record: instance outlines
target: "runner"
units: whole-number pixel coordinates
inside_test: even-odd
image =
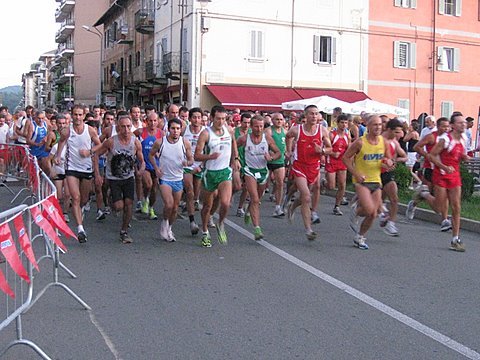
[[[62,129],[55,161],[58,166],[61,162],[61,156],[64,146],[66,146],[65,159],[65,172],[67,185],[72,199],[72,214],[77,224],[77,229],[78,233],[77,238],[80,243],[86,243],[87,237],[83,224],[83,216],[81,208],[88,202],[93,177],[92,150],[92,143],[97,146],[101,144],[97,134],[96,130],[85,124],[83,120],[85,115],[83,106],[78,105],[74,105],[72,112],[73,121],[71,126]]]
[[[318,108],[314,105],[309,105],[304,109],[305,119],[305,124],[294,126],[287,132],[286,139],[287,144],[286,149],[286,155],[289,159],[292,155],[292,146],[293,140],[296,140],[296,145],[291,170],[296,188],[300,191],[300,197],[290,204],[288,208],[288,217],[290,222],[293,220],[294,212],[297,207],[301,205],[301,211],[307,239],[314,241],[317,235],[311,228],[311,209],[312,201],[311,188],[318,180],[320,172],[320,164],[321,156],[331,152],[331,145],[327,129],[318,124],[319,116]]]
[[[135,171],[135,163],[139,164],[138,174],[142,175],[145,168],[145,164],[142,152],[142,147],[139,141],[131,131],[132,125],[131,121],[127,116],[118,121],[118,134],[107,139],[95,152],[95,180],[100,183],[102,179],[99,172],[98,163],[98,156],[107,153],[107,160],[106,177],[108,180],[112,195],[113,206],[116,211],[123,211],[122,223],[120,233],[120,241],[124,244],[133,243],[132,239],[128,234],[128,228],[131,221],[135,187],[134,177]]]
[[[346,178],[347,168],[343,161],[343,156],[350,144],[350,138],[347,130],[348,122],[348,118],[346,114],[342,114],[337,116],[337,129],[330,132],[329,136],[332,146],[332,153],[326,157],[325,172],[326,172],[327,188],[331,190],[337,186],[337,189],[335,201],[335,205],[333,209],[333,214],[341,216],[343,213],[340,209],[345,193],[346,185]]]
[[[183,178],[186,197],[186,204],[190,225],[190,230],[192,235],[196,235],[198,233],[199,229],[194,217],[195,211],[199,209],[199,200],[202,172],[202,162],[196,161],[190,166],[184,168],[184,173]],[[202,110],[199,108],[193,108],[189,110],[188,116],[189,120],[189,125],[185,127],[183,137],[191,143],[192,153],[194,153],[201,132],[205,129],[202,125]]]
[[[160,227],[160,236],[166,241],[172,242],[177,241],[172,230],[172,226],[177,217],[178,206],[182,196],[183,188],[183,167],[193,165],[193,160],[190,143],[181,136],[182,128],[182,123],[180,119],[173,119],[168,121],[168,133],[161,138],[155,141],[149,155],[150,162],[153,166],[157,177],[160,181],[160,191],[163,202],[163,217]],[[155,157],[159,152],[159,166],[156,161]]]
[[[442,117],[437,120],[436,123],[435,130],[422,138],[413,148],[418,154],[424,158],[423,169],[424,167],[423,181],[428,186],[421,185],[416,193],[415,197],[418,197],[418,194],[426,189],[433,193],[434,188],[432,183],[433,169],[433,165],[430,160],[429,154],[437,143],[439,138],[444,134],[450,132],[450,123],[448,118]],[[448,198],[440,205],[444,205],[440,210],[440,214],[442,218],[442,221],[439,229],[444,232],[449,230],[452,228],[452,224],[448,216],[449,203]],[[408,219],[413,220],[415,212],[415,207],[411,207],[411,211],[406,214]]]
[[[26,126],[26,135],[27,143],[30,147],[30,153],[37,158],[39,166],[46,174],[50,174],[50,163],[48,157],[50,153],[46,150],[46,146],[48,131],[48,124],[45,118],[45,113],[42,111],[35,111],[33,121],[28,122]]]
[[[394,178],[394,168],[387,170],[383,166],[381,170],[382,192],[384,197],[390,199],[390,207],[388,211],[388,216],[386,211],[383,212],[380,217],[380,225],[386,234],[392,236],[398,236],[399,234],[395,222],[397,218],[398,208],[398,189],[397,184]],[[387,122],[385,130],[382,135],[387,146],[391,158],[394,164],[401,162],[406,162],[408,158],[406,153],[401,147],[397,139],[403,136],[403,125],[401,121],[397,119],[392,119]]]
[[[465,246],[459,237],[460,223],[461,199],[461,191],[462,183],[460,171],[460,161],[470,159],[466,153],[466,140],[465,131],[467,123],[463,116],[460,112],[454,112],[450,119],[451,131],[444,133],[438,137],[438,141],[427,156],[430,162],[434,164],[432,181],[434,186],[434,197],[427,189],[421,188],[416,199],[409,202],[406,214],[409,219],[418,202],[425,200],[435,212],[440,213],[443,209],[448,198],[452,211],[452,238],[449,249],[460,252],[465,252]]]
[[[226,111],[224,107],[219,105],[212,107],[211,116],[212,125],[201,132],[195,151],[195,160],[205,162],[206,169],[202,179],[203,188],[202,193],[202,200],[203,206],[201,211],[202,221],[202,245],[206,247],[211,247],[211,238],[208,229],[208,224],[210,217],[210,210],[212,209],[214,197],[218,196],[220,205],[219,218],[218,222],[216,226],[218,235],[218,239],[221,244],[226,244],[227,240],[227,235],[224,228],[224,220],[228,212],[232,195],[232,170],[239,171],[239,163],[238,152],[233,132],[234,131],[225,125],[226,117]]]
[[[155,169],[150,160],[149,154],[155,141],[162,137],[162,131],[158,127],[158,115],[154,112],[150,112],[147,118],[147,126],[143,128],[135,130],[134,133],[136,137],[141,139],[142,151],[145,163],[145,170],[146,170],[141,178],[143,182],[142,188],[143,192],[141,200],[141,212],[146,215],[148,215],[151,220],[159,219],[154,210],[154,205],[156,201],[157,179]],[[159,164],[159,159],[155,155],[154,159],[158,166]]]
[[[350,226],[355,233],[354,243],[359,249],[366,250],[369,248],[367,244],[365,235],[370,228],[376,216],[381,204],[381,173],[382,163],[390,170],[393,165],[384,139],[381,135],[382,131],[382,119],[377,115],[370,115],[367,119],[367,134],[354,141],[344,154],[343,161],[352,175],[355,190],[358,200],[353,203],[350,219]],[[363,222],[359,226],[359,217],[364,217]]]
[[[233,177],[233,182],[240,185],[242,190],[240,195],[237,209],[236,216],[241,217],[245,217],[245,224],[251,224],[251,219],[250,214],[245,215],[244,205],[247,198],[248,192],[243,181],[242,180],[240,172],[234,172]],[[235,128],[234,132],[235,140],[246,134],[251,132],[250,124],[251,126],[252,113],[246,112],[241,115],[240,126]],[[239,155],[242,156],[244,152],[239,150]],[[240,161],[242,162],[245,160],[240,157]]]
[[[267,166],[268,161],[276,160],[280,158],[281,154],[272,137],[268,134],[264,133],[264,117],[257,115],[251,118],[251,133],[242,136],[238,139],[237,144],[239,152],[243,152],[242,164],[245,186],[248,192],[250,199],[249,207],[247,212],[250,214],[253,223],[255,240],[259,240],[263,239],[264,235],[260,225],[260,201],[265,189],[269,173]]]
[[[273,215],[275,217],[281,217],[285,215],[281,205],[282,205],[285,176],[286,172],[285,167],[286,133],[284,126],[284,116],[280,113],[274,113],[272,116],[273,125],[265,130],[265,133],[271,136],[280,152],[280,158],[267,162],[268,169],[273,173],[274,183],[273,191],[276,205]]]

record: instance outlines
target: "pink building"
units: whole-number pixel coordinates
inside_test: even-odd
[[[414,118],[424,111],[437,117],[444,116],[449,117],[453,111],[460,111],[466,116],[477,118],[480,102],[480,94],[479,71],[476,65],[477,57],[480,53],[480,15],[479,2],[472,0],[432,0],[428,1],[406,0],[370,0],[368,33],[369,39],[368,95],[373,99],[410,109],[410,118]]]

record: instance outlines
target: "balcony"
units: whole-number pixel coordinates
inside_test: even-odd
[[[55,41],[58,43],[62,43],[66,41],[69,36],[73,33],[75,27],[74,20],[72,19],[67,19],[63,24],[62,22],[61,28],[57,31]]]
[[[55,13],[55,19],[57,23],[63,22],[66,19],[73,9],[75,5],[75,0],[62,0],[60,4]]]
[[[180,77],[180,52],[172,52],[163,54],[162,65],[162,72],[165,77],[175,80],[178,80]],[[182,60],[183,66],[182,70],[183,74],[189,74],[189,60],[190,56],[188,52],[184,52]]]
[[[154,16],[154,10],[152,9],[144,9],[137,11],[135,14],[135,30],[143,34],[152,34],[154,31],[154,23],[155,25]]]
[[[62,43],[60,44],[59,44],[55,57],[56,60],[63,58],[67,59],[73,56],[74,52],[74,48],[73,44],[69,43]]]
[[[127,24],[123,24],[118,28],[116,37],[117,41],[117,44],[126,44],[128,45],[133,43],[132,34],[129,34],[129,28]]]
[[[74,80],[74,72],[72,66],[68,66],[56,72],[57,78],[55,82],[57,83],[55,84],[64,84],[70,82]]]

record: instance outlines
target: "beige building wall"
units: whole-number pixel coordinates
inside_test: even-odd
[[[99,15],[105,12],[109,5],[109,0],[98,0],[92,1],[84,0],[80,0],[75,3],[74,13],[75,25],[75,30],[73,34],[73,39],[75,52],[73,62],[75,77],[74,83],[75,95],[75,102],[92,105],[97,103],[97,96],[100,90],[100,73],[101,37],[89,32],[82,28],[83,24],[90,27],[98,19]],[[101,26],[97,29],[103,33],[103,27]]]

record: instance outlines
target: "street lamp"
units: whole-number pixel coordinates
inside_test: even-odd
[[[99,31],[96,27],[90,27],[86,25],[82,25],[82,28],[88,32],[89,32],[99,37],[100,41],[100,59],[99,80],[99,90],[97,96],[96,103],[100,105],[102,101],[103,85],[102,79],[103,75],[103,33]]]

